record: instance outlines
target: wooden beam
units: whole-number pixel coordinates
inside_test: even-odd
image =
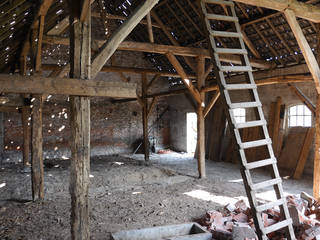
[[[31,133],[30,135],[29,117],[31,116],[30,111],[30,106],[23,106],[21,109],[21,118],[23,130],[23,166],[26,167],[30,165],[30,161],[29,157],[30,153],[30,139]]]
[[[271,9],[283,12],[288,9],[294,12],[296,16],[310,21],[313,22],[319,23],[320,21],[320,7],[305,3],[295,0],[258,0],[260,1],[254,0],[234,0],[237,2],[245,3],[245,4],[257,6]]]
[[[211,98],[209,102],[205,108],[204,111],[204,117],[206,117],[214,105],[218,99],[220,95],[220,91],[218,89]]]
[[[57,78],[46,78],[39,76],[24,76],[16,75],[0,74],[0,92],[13,93],[24,93],[60,95],[92,96],[111,97],[124,97],[135,98],[135,92],[136,84],[132,83],[114,82],[107,82],[103,80],[93,80],[83,81],[79,79],[63,78],[65,79]]]
[[[152,24],[150,12],[147,14],[147,23],[149,24],[147,24],[149,39],[150,43],[154,43],[154,37],[152,28]]]
[[[71,117],[70,121],[71,129],[71,155],[72,157],[70,171],[70,185],[69,189],[71,197],[71,240],[85,240],[90,239],[89,220],[89,205],[88,200],[89,191],[90,155],[90,98],[74,94],[75,96],[70,97],[70,113]],[[90,78],[91,48],[91,7],[89,4],[86,16],[82,21],[77,21],[73,8],[77,9],[80,3],[75,0],[69,0],[69,6],[71,14],[70,21],[70,49],[70,77],[75,78],[80,78],[79,82],[88,83]],[[66,85],[69,81],[64,79],[63,81]]]
[[[82,0],[81,3],[82,1],[82,5],[80,17],[80,21],[83,22],[87,19],[88,12],[90,8],[90,0]]]
[[[201,93],[201,89],[204,87],[205,83],[205,77],[204,79],[205,71],[205,58],[203,57],[198,57],[197,60],[197,92],[200,93],[200,98],[201,102],[197,104],[197,111],[196,109],[197,117],[197,154],[198,166],[199,178],[206,178],[205,157],[205,124],[204,109],[205,93]]]
[[[149,0],[143,2],[134,12],[128,19],[129,20],[125,21],[102,47],[100,52],[94,59],[92,63],[91,70],[91,79],[95,78],[102,68],[105,63],[106,63],[116,50],[120,44],[131,32],[135,27],[142,19],[153,7],[159,0]]]
[[[315,135],[314,154],[314,163],[313,182],[313,195],[318,201],[320,197],[320,95],[318,94],[316,107],[315,122]]]
[[[45,16],[43,15],[42,14],[39,18],[38,36],[37,47],[36,58],[35,67],[35,71],[38,72],[40,71],[41,67],[42,48],[43,33],[44,29],[44,24]]]
[[[170,72],[160,71],[152,69],[137,68],[131,67],[110,66],[104,66],[101,70],[101,72],[113,72],[117,73],[122,72],[136,74],[158,75],[162,77],[180,78],[180,75],[175,73]],[[43,70],[52,71],[57,71],[55,70],[60,69],[62,68],[57,65],[49,64],[45,64],[41,66]],[[188,79],[194,79],[197,77],[193,74],[187,74]],[[63,75],[61,73],[63,72],[59,71],[59,78],[60,77],[64,77],[66,70]]]
[[[243,37],[243,41],[244,41],[246,45],[252,53],[257,59],[261,59],[261,55],[260,54],[257,50],[254,45],[251,41],[247,36],[245,32],[244,31],[243,29],[241,32]]]
[[[314,128],[310,127],[308,130],[303,144],[295,170],[293,175],[293,179],[300,179],[303,173],[304,167],[308,157],[310,150],[312,146],[312,142],[314,137]]]
[[[0,112],[7,112],[16,113],[20,113],[20,111],[18,107],[12,106],[1,106],[0,104]]]
[[[279,138],[280,120],[280,114],[281,110],[282,98],[278,96],[275,105],[273,123],[273,131],[271,136],[274,153],[277,158],[279,157],[278,145],[279,143]]]
[[[4,128],[4,115],[1,111],[0,114],[0,157],[3,158],[4,148],[4,133],[5,135]]]
[[[147,90],[149,90],[153,83],[159,79],[161,75],[160,74],[156,74],[150,81],[147,86]]]
[[[42,150],[43,145],[42,124],[42,95],[33,95],[32,110],[32,169],[31,173],[32,177],[32,197],[34,201],[39,200],[44,200],[44,177],[43,154],[43,148]]]
[[[69,26],[69,16],[63,19],[55,26],[47,32],[47,35],[52,36],[57,36],[63,33]]]
[[[193,86],[191,81],[188,79],[186,74],[183,68],[177,59],[173,54],[169,52],[166,55],[169,61],[175,69],[180,76],[184,84],[197,103],[201,105],[202,103],[201,99],[200,94],[197,89]]]
[[[123,41],[116,50],[123,51],[131,51],[152,53],[163,54],[165,55],[168,52],[172,52],[174,55],[188,57],[194,57],[203,56],[208,59],[210,58],[209,50],[200,48],[185,47],[177,46],[156,44],[127,41]],[[274,68],[276,64],[268,62],[264,60],[254,59],[250,59],[250,64],[254,67],[263,69],[267,69]],[[69,39],[60,37],[49,36],[45,36],[43,41],[48,44],[54,44],[69,45]],[[221,54],[220,57],[221,61],[226,62],[231,62],[235,64],[240,64],[241,60],[238,55],[226,54]],[[94,40],[100,48],[106,41],[100,40]]]
[[[147,86],[148,82],[146,74],[142,74],[141,77],[142,85],[141,83],[142,89],[141,87],[142,93],[142,114],[143,132],[143,141],[144,157],[146,162],[149,162],[149,155],[150,155],[149,151],[149,147],[148,128],[148,99],[146,98],[147,90]]]
[[[157,101],[157,97],[153,97],[150,105],[148,109],[147,116],[148,120],[150,116],[152,111],[153,110],[155,105]]]
[[[306,95],[304,95],[302,91],[298,88],[292,84],[288,83],[288,85],[290,88],[298,97],[309,109],[314,115],[316,111],[316,107]]]
[[[320,94],[320,71],[319,66],[313,53],[310,47],[296,18],[295,14],[292,10],[288,9],[287,8],[284,12],[285,15],[288,23],[289,24],[296,39],[304,57],[306,62],[313,77],[318,94]],[[320,7],[319,9],[319,15],[320,13]]]

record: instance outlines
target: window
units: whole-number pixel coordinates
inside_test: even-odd
[[[288,122],[288,126],[291,127],[297,126],[310,127],[312,124],[312,115],[310,110],[304,105],[297,105],[289,108]]]
[[[245,122],[246,118],[246,113],[245,108],[237,108],[233,110],[233,112],[236,123],[241,123]]]

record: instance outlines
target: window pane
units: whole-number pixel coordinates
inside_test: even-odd
[[[309,127],[311,127],[312,123],[311,116],[305,116],[305,121],[304,126]]]
[[[304,106],[302,105],[298,105],[297,108],[297,115],[303,115]]]
[[[297,116],[297,121],[296,126],[304,126],[304,121],[303,123],[304,117],[302,116]]]
[[[296,117],[291,116],[290,119],[289,125],[290,127],[295,126],[296,126]]]
[[[292,115],[296,115],[296,106],[294,106],[290,108],[289,114]]]
[[[304,105],[305,111],[305,115],[310,116],[311,116],[311,111],[305,106]]]

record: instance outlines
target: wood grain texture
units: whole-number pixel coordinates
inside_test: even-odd
[[[34,100],[32,103],[33,106],[32,111],[32,169],[31,173],[32,177],[32,196],[33,200],[40,200],[44,199],[44,177],[43,154],[43,146],[42,123],[42,95],[33,95]]]

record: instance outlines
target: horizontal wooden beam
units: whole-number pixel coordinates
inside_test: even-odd
[[[255,82],[257,86],[271,85],[274,84],[286,84],[290,83],[309,82],[313,82],[313,79],[311,75],[289,75],[285,76],[278,76],[262,79],[256,80]],[[215,84],[216,85],[208,86],[206,87],[201,90],[201,92],[207,92],[214,91],[218,90],[218,86]],[[234,82],[232,83],[236,83],[238,82]]]
[[[283,12],[287,9],[294,11],[295,15],[298,17],[314,22],[319,23],[320,21],[320,7],[309,4],[295,0],[234,0],[234,1],[256,6],[261,7],[267,8]]]
[[[19,107],[8,106],[4,106],[0,105],[0,112],[7,112],[20,113],[20,109],[21,110]]]
[[[203,56],[208,59],[211,59],[210,54],[207,49],[187,47],[176,46],[170,45],[166,45],[147,43],[127,41],[123,41],[119,46],[117,50],[124,51],[131,51],[152,53],[163,54],[170,52],[177,56],[194,57]],[[67,38],[48,36],[44,36],[43,41],[44,43],[51,44],[69,45],[69,39]],[[263,69],[270,69],[276,66],[274,65],[276,64],[268,62],[264,60],[254,59],[250,59],[250,62],[253,67]],[[230,62],[236,64],[241,64],[241,60],[239,56],[235,55],[227,54],[220,54],[220,60],[224,62]],[[99,48],[105,43],[105,41],[101,40],[94,40]]]
[[[116,82],[109,82],[101,80],[88,80],[84,81],[79,79],[61,78],[46,78],[38,76],[32,76],[28,77],[26,76],[16,75],[0,74],[0,92],[9,93],[26,93],[39,94],[64,95],[87,96],[95,97],[96,96],[104,97],[121,98],[136,98],[136,84],[132,83]]]
[[[271,85],[274,84],[284,84],[302,82],[311,82],[313,81],[311,76],[300,75],[300,76],[301,77],[297,76],[294,78],[291,76],[282,76],[269,78],[258,80],[256,82],[257,86]],[[160,97],[166,97],[183,94],[188,93],[189,90],[186,88],[181,88],[183,89],[179,89],[161,92],[149,94],[146,96],[147,98]],[[202,88],[201,92],[208,92],[220,90],[219,89],[218,85],[215,84],[213,85]],[[119,102],[119,103],[124,102],[136,101],[138,99],[134,98],[136,99],[122,99],[113,101],[116,103]]]
[[[174,73],[155,70],[151,69],[139,68],[130,67],[110,66],[104,66],[101,70],[101,72],[109,72],[124,73],[141,74],[154,75],[158,75],[162,77],[180,78],[179,74]],[[64,68],[54,64],[43,64],[42,66],[42,70],[51,71],[55,71]],[[188,79],[194,79],[197,77],[193,74],[187,74]]]

